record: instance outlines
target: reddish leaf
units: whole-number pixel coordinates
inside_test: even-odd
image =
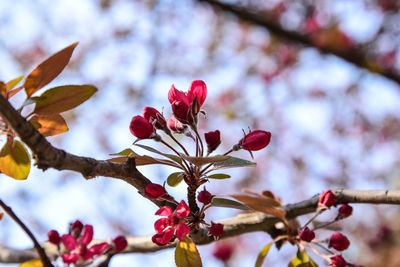
[[[3,83],[5,82],[0,81],[0,92],[5,98],[7,95],[7,89],[6,84]]]
[[[49,83],[60,74],[65,67],[68,63],[76,46],[79,44],[76,42],[58,52],[51,56],[40,64],[29,74],[24,83],[24,87],[27,94],[28,98],[34,93],[41,88]]]
[[[3,218],[4,214],[3,212],[0,212],[0,220]]]
[[[22,180],[26,179],[29,173],[31,165],[30,162],[30,157],[26,149],[22,143],[16,140],[8,141],[4,146],[0,152],[0,171],[8,176],[18,180]]]
[[[89,85],[67,85],[65,86],[61,86],[50,89],[43,93],[40,97],[33,99],[36,104],[34,111],[34,113],[41,115],[51,115],[55,113],[60,113],[71,109],[79,105],[88,99],[97,91],[96,87]]]
[[[59,114],[53,114],[55,115],[44,116],[36,115],[32,117],[29,121],[35,126],[42,135],[47,136],[51,136],[63,133],[64,132],[68,131],[68,127],[63,117]]]

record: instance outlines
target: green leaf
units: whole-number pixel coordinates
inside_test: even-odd
[[[39,259],[34,259],[24,262],[23,263],[18,266],[20,267],[42,267],[44,266],[41,260],[41,259],[37,258]]]
[[[255,267],[261,267],[264,261],[264,260],[268,253],[271,247],[274,243],[272,242],[268,244],[259,252],[255,265]]]
[[[35,99],[34,101],[36,104],[34,111],[34,113],[41,115],[50,115],[56,113],[60,113],[71,109],[81,104],[91,97],[97,90],[97,88],[93,86],[89,85],[66,85],[52,88],[43,93],[40,97]]]
[[[208,157],[194,157],[183,155],[182,154],[182,158],[197,166],[200,166],[211,163],[221,162],[225,161],[231,157],[229,156],[223,155],[219,155]]]
[[[230,158],[224,161],[215,163],[213,167],[214,170],[219,169],[232,168],[239,167],[243,167],[256,166],[256,163],[251,161],[246,160],[234,157],[230,157]]]
[[[24,83],[24,87],[27,94],[28,98],[30,98],[32,94],[49,83],[60,74],[65,67],[68,63],[76,46],[79,44],[76,42],[54,54],[40,64],[29,74]]]
[[[132,149],[128,148],[126,149],[125,149],[118,153],[109,154],[109,155],[114,156],[128,156],[132,154],[135,155],[137,155]]]
[[[18,180],[22,180],[26,179],[29,173],[31,165],[30,158],[28,152],[22,143],[16,140],[8,141],[4,146],[0,152],[0,171],[8,176]]]
[[[226,174],[212,174],[214,175],[209,175],[208,178],[215,179],[226,179],[231,178],[231,176]]]
[[[175,172],[171,174],[170,174],[167,179],[167,184],[170,186],[174,187],[176,186],[183,180],[184,176],[182,172]]]
[[[162,155],[180,164],[182,163],[182,162],[181,158],[175,155],[164,153],[161,152],[151,147],[145,145],[139,144],[136,143],[135,145],[142,148],[146,150],[157,154]]]
[[[7,92],[8,91],[9,91],[15,87],[24,77],[24,75],[23,75],[21,76],[20,76],[6,83]]]
[[[243,210],[252,210],[249,207],[239,202],[233,200],[222,198],[217,198],[215,197],[212,199],[211,206],[219,207],[232,208]]]
[[[175,262],[177,267],[202,267],[202,263],[199,252],[198,251],[194,243],[187,237],[185,237],[184,241],[180,241],[177,246],[175,250]]]
[[[52,136],[60,134],[65,132],[69,130],[69,129],[63,117],[59,114],[52,114],[54,115],[44,116],[36,115],[34,116],[29,120],[40,133],[45,136]]]

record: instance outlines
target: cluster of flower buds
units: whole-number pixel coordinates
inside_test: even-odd
[[[133,117],[130,124],[130,131],[137,139],[135,143],[141,139],[151,139],[160,142],[173,151],[174,155],[158,153],[167,157],[167,160],[154,160],[155,162],[178,168],[182,171],[170,175],[176,180],[183,181],[188,185],[188,201],[177,202],[167,192],[164,186],[153,183],[148,184],[143,191],[144,195],[153,200],[164,201],[174,204],[161,207],[155,214],[165,217],[156,221],[154,225],[156,232],[152,239],[155,244],[162,246],[172,241],[175,237],[182,241],[192,229],[198,229],[201,223],[209,227],[209,234],[217,238],[223,236],[223,225],[211,222],[211,225],[204,221],[205,212],[211,205],[213,196],[205,189],[197,194],[197,201],[203,204],[200,210],[196,200],[196,191],[203,184],[207,182],[214,163],[221,159],[227,160],[231,152],[241,149],[252,151],[257,151],[265,147],[270,143],[271,133],[266,131],[256,130],[245,134],[233,148],[221,156],[212,157],[208,156],[217,149],[221,143],[221,132],[217,130],[204,133],[205,146],[197,128],[199,113],[206,114],[201,109],[206,99],[207,93],[207,86],[202,80],[193,80],[187,92],[179,91],[173,84],[168,93],[168,100],[171,105],[173,116],[166,120],[163,114],[153,107],[144,107],[142,116],[138,115]],[[175,138],[173,134],[183,134],[189,137],[194,141],[196,146],[195,152],[191,156],[187,149]],[[171,145],[163,140],[162,135],[156,130],[161,130],[181,148],[180,153]],[[171,182],[174,187],[177,183]],[[176,207],[175,211],[170,207]],[[171,185],[168,177],[168,184]]]
[[[318,215],[329,209],[336,204],[336,197],[334,193],[330,190],[326,190],[320,194],[318,204],[318,208],[316,213],[309,222],[308,221],[298,235],[299,239],[306,242],[306,246],[315,239],[315,232],[306,226],[313,221]],[[346,250],[350,246],[350,242],[346,236],[340,233],[336,232],[331,235],[328,242],[328,248],[332,248],[340,252]],[[316,227],[314,230],[325,227],[340,220],[351,216],[353,209],[350,205],[346,204],[342,204],[339,208],[336,218],[332,221],[321,225]],[[350,265],[346,262],[342,256],[332,252],[328,257],[330,261],[331,266],[338,267],[344,267]]]
[[[127,242],[126,238],[122,236],[118,236],[109,243],[105,242],[95,244],[91,244],[93,237],[93,226],[88,224],[84,225],[78,219],[70,225],[68,234],[63,234],[61,237],[55,229],[48,232],[48,238],[49,242],[57,246],[57,248],[62,260],[65,264],[74,264],[78,263],[85,264],[92,262],[95,257],[109,253],[117,253],[123,251],[127,246]]]

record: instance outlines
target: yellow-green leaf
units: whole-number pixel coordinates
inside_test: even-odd
[[[194,243],[187,237],[185,237],[184,241],[180,241],[177,246],[175,252],[175,262],[177,267],[202,267],[202,263],[201,260],[200,255]]]
[[[20,76],[8,82],[7,82],[6,86],[8,92],[9,91],[12,89],[23,79],[24,75]]]
[[[231,177],[230,175],[224,174],[215,174],[207,176],[208,178],[215,179],[227,179]]]
[[[132,154],[133,156],[137,155],[132,149],[128,148],[126,149],[125,149],[118,153],[109,154],[109,155],[114,156],[128,156]]]
[[[66,85],[52,88],[43,93],[40,97],[33,99],[36,104],[34,111],[35,114],[44,115],[51,115],[55,113],[60,113],[74,108],[84,102],[88,99],[97,91],[96,87],[89,85]]]
[[[264,260],[268,253],[270,249],[273,244],[273,242],[268,244],[259,252],[255,265],[255,267],[261,267],[264,261]]]
[[[29,173],[31,165],[30,158],[28,152],[22,143],[16,140],[8,141],[4,146],[0,152],[0,171],[5,174],[15,179],[20,180],[26,179]]]
[[[68,63],[76,46],[79,44],[76,42],[56,53],[51,56],[40,64],[29,74],[24,83],[24,87],[27,94],[28,98],[34,93],[41,88],[49,83],[60,74],[65,67]]]
[[[215,197],[212,199],[211,206],[219,207],[232,208],[243,210],[252,210],[249,207],[239,202],[232,200],[223,198],[219,198]]]
[[[177,172],[170,174],[167,179],[167,184],[170,186],[174,187],[178,185],[183,179],[183,173],[181,172]]]
[[[68,131],[68,127],[63,117],[59,114],[53,114],[55,115],[44,116],[36,115],[34,116],[29,120],[40,133],[45,136],[51,136],[63,133],[64,132]]]
[[[219,169],[231,168],[242,167],[252,167],[256,166],[256,163],[251,161],[246,160],[234,157],[229,157],[227,160],[220,162],[215,163],[213,167],[214,170]]]
[[[43,267],[43,263],[42,263],[41,259],[34,259],[27,261],[23,263],[20,265],[18,266],[21,267]]]

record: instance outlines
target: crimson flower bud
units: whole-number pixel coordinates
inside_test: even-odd
[[[348,217],[352,215],[353,209],[350,205],[346,204],[344,204],[339,208],[338,213],[338,217],[339,219],[343,219]]]
[[[126,238],[124,236],[120,235],[121,236],[118,236],[112,240],[113,243],[115,247],[115,250],[118,252],[122,251],[126,248],[128,244]]]
[[[83,225],[81,221],[77,220],[75,222],[71,224],[70,229],[70,231],[71,235],[72,235],[77,238],[78,237],[80,236],[83,228]]]
[[[167,193],[164,187],[158,184],[150,183],[145,187],[145,191],[144,192],[147,197],[151,199],[157,199],[163,196],[167,195]]]
[[[220,144],[221,143],[220,132],[221,131],[217,130],[215,131],[211,131],[207,133],[204,134],[208,149],[208,153],[210,153],[214,151]]]
[[[239,141],[239,145],[240,147],[250,151],[257,151],[262,149],[267,146],[270,142],[271,137],[271,133],[266,131],[259,130],[255,130],[248,133],[244,138]]]
[[[159,111],[154,108],[146,106],[146,107],[143,108],[143,117],[152,124],[155,120],[155,124],[154,124],[157,129],[165,129],[166,125],[166,121],[164,117]]]
[[[347,237],[340,233],[335,233],[331,236],[328,247],[332,247],[337,250],[340,251],[346,250],[350,245],[350,241],[347,238]]]
[[[147,120],[141,116],[138,115],[133,117],[130,124],[130,130],[132,134],[136,137],[140,139],[145,139],[150,138],[154,135],[155,131],[155,130],[152,124]]]
[[[336,201],[336,197],[332,191],[331,190],[327,190],[323,192],[320,195],[319,199],[318,208],[329,208],[333,205],[334,205]]]
[[[194,102],[193,101],[196,97],[199,103],[201,107],[205,101],[207,94],[207,88],[205,83],[201,80],[195,80],[191,82],[190,88],[188,91],[187,95],[190,102]]]
[[[52,230],[48,232],[48,238],[49,242],[54,244],[57,245],[60,243],[61,239],[60,235],[59,234],[56,230]]]
[[[309,242],[310,242],[315,238],[315,234],[314,231],[311,230],[307,227],[305,227],[299,234],[299,238],[304,241]]]
[[[234,250],[232,246],[230,244],[224,243],[223,244],[217,243],[213,251],[213,256],[218,259],[225,262],[229,260],[230,259],[232,255]]]
[[[174,101],[172,104],[172,110],[174,115],[177,120],[184,124],[188,124],[189,123],[188,114],[189,110],[189,106],[185,103],[182,101]]]
[[[173,115],[168,121],[168,126],[173,132],[182,133],[184,132],[187,127],[187,126],[178,121]]]
[[[207,191],[205,187],[204,186],[204,190],[200,192],[199,193],[197,197],[198,201],[204,204],[205,205],[210,204],[212,200],[213,196],[212,194],[211,196],[211,193]]]
[[[209,234],[214,236],[218,238],[222,236],[224,232],[223,227],[224,229],[224,225],[219,223],[215,223],[211,222],[212,225],[211,226],[209,230]]]
[[[331,263],[329,264],[333,267],[346,267],[347,265],[347,264],[343,257],[339,255],[336,254],[331,257],[330,258]]]

